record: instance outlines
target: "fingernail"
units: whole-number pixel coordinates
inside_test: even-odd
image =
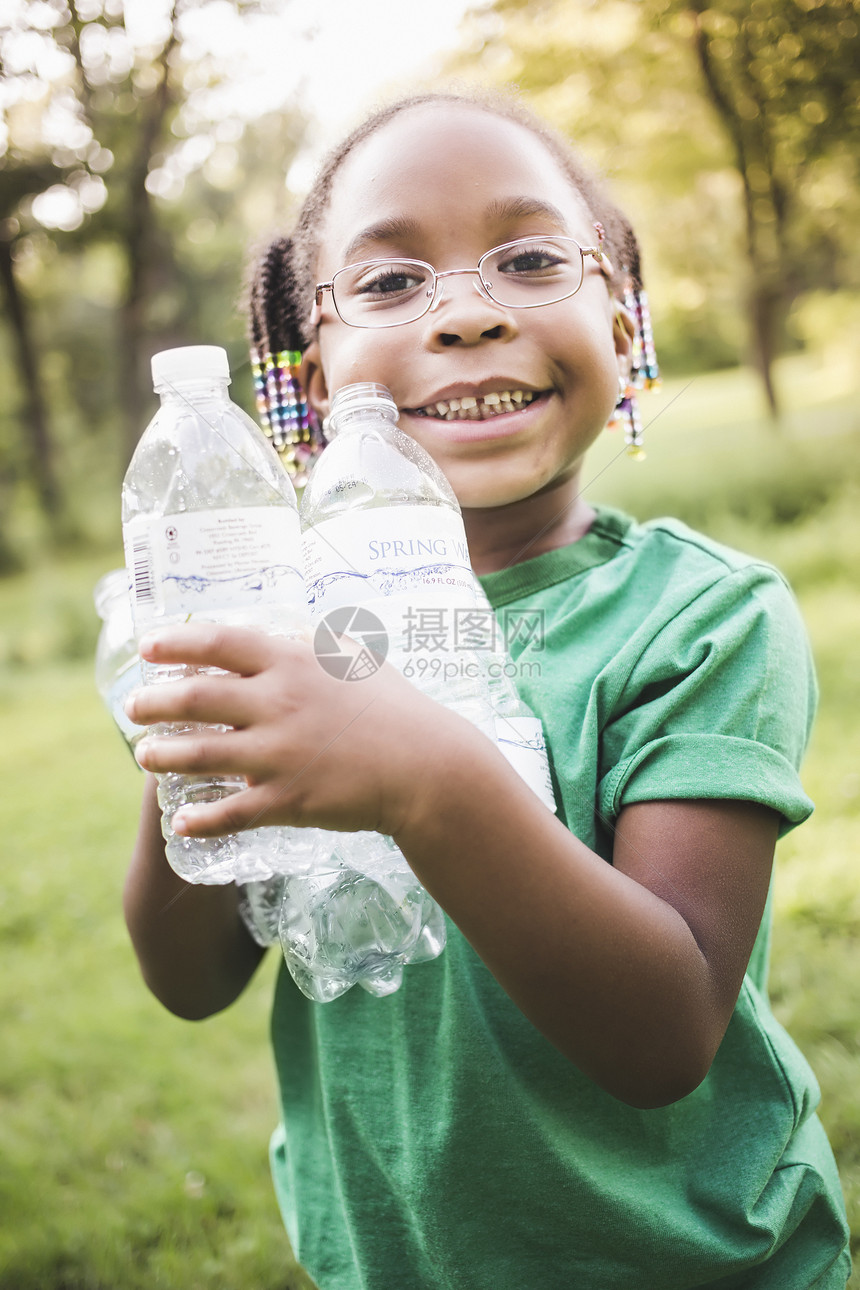
[[[151,741],[148,739],[143,739],[137,745],[135,749],[135,759],[142,768],[147,769],[146,760],[151,747]]]
[[[180,811],[174,814],[170,821],[170,825],[174,832],[183,835],[186,833],[187,826],[189,822],[189,817]]]
[[[139,691],[136,689],[129,692],[124,702],[124,709],[125,713],[129,718],[133,719],[133,713],[137,695]]]

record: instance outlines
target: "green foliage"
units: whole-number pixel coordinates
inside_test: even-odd
[[[288,220],[291,200],[283,181],[304,133],[299,110],[247,119],[210,119],[197,100],[217,86],[221,70],[206,59],[190,62],[180,38],[183,13],[207,5],[179,3],[147,42],[136,38],[121,1],[74,7],[23,0],[0,32],[0,268],[8,267],[1,280],[0,372],[5,396],[0,411],[0,573],[32,560],[43,543],[103,542],[106,524],[89,499],[120,478],[135,443],[154,407],[148,363],[151,353],[177,344],[219,343],[229,351],[243,401],[250,404],[247,351],[240,302],[249,243]],[[40,198],[48,188],[65,195],[65,215],[51,215]],[[239,17],[257,7],[242,0],[227,0]],[[56,505],[46,496],[42,475],[55,485]],[[43,416],[36,417],[35,394],[41,398]]]
[[[468,49],[452,66],[453,73],[499,85],[515,84],[528,102],[578,145],[606,175],[641,238],[660,356],[670,374],[742,364],[796,348],[798,333],[785,330],[790,302],[815,289],[839,290],[857,284],[860,268],[856,237],[858,198],[856,147],[860,21],[858,0],[695,0],[541,0],[498,0],[473,14]]]

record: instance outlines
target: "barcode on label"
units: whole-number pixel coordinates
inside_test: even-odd
[[[148,532],[135,535],[132,545],[132,563],[133,587],[135,602],[138,606],[146,604],[150,605],[154,603],[153,571],[151,546]]]

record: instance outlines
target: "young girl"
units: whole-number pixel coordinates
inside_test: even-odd
[[[449,918],[448,948],[436,961],[407,969],[401,990],[382,1000],[355,989],[326,1006],[308,1002],[282,970],[271,1022],[284,1117],[272,1146],[275,1184],[296,1253],[324,1290],[659,1290],[704,1286],[842,1290],[849,1272],[846,1221],[833,1157],[815,1112],[818,1094],[812,1071],[771,1014],[766,997],[767,903],[775,839],[811,812],[797,775],[815,698],[807,645],[791,594],[777,572],[668,520],[642,525],[583,499],[583,457],[627,391],[637,321],[638,255],[629,226],[559,139],[511,102],[436,95],[400,102],[371,118],[333,155],[306,202],[293,238],[265,256],[256,289],[256,340],[272,351],[302,349],[301,384],[319,417],[343,384],[375,380],[392,390],[403,428],[429,451],[450,479],[463,509],[473,564],[497,613],[540,618],[543,630],[511,644],[522,692],[545,726],[560,811],[551,815],[480,731],[424,696],[388,665],[357,685],[334,679],[317,664],[310,645],[219,627],[160,631],[141,646],[147,659],[214,666],[236,675],[195,679],[138,692],[129,713],[140,724],[189,719],[234,727],[233,732],[143,742],[138,758],[148,771],[241,772],[248,790],[174,820],[180,831],[203,837],[263,822],[389,833]],[[238,917],[235,888],[186,887],[166,866],[151,776],[126,891],[126,916],[147,984],[171,1011],[195,1019],[224,1008],[243,990],[261,956]]]

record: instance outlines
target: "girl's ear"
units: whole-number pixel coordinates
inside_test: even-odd
[[[318,340],[314,339],[304,352],[298,375],[299,383],[304,391],[309,404],[315,410],[321,422],[329,410],[329,395],[321,363],[321,355]]]
[[[614,313],[613,328],[613,337],[620,379],[626,382],[630,374],[637,327],[633,315],[623,302],[615,298],[613,302]]]

